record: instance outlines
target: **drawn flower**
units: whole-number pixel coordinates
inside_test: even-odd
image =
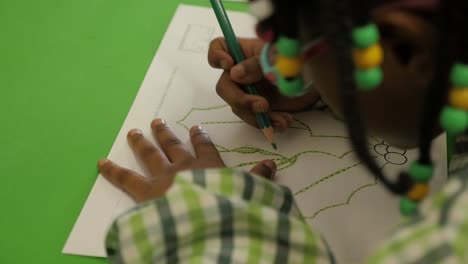
[[[382,142],[374,146],[374,151],[385,159],[389,164],[396,165],[401,165],[405,164],[408,160],[408,158],[404,155],[406,154],[406,150],[402,150],[395,147],[389,145],[383,141]]]

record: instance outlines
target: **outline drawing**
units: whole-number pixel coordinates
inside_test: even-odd
[[[213,39],[213,35],[215,31],[215,27],[205,25],[197,24],[189,24],[186,29],[183,36],[182,40],[179,46],[179,51],[185,51],[197,53],[202,54],[207,54],[210,41]]]
[[[235,153],[243,155],[249,155],[258,154],[264,157],[263,159],[233,164],[230,168],[241,168],[253,165],[265,159],[273,159],[277,164],[279,172],[295,165],[300,158],[313,155],[325,156],[341,160],[355,152],[351,149],[345,151],[340,154],[334,154],[330,152],[321,150],[313,149],[301,151],[291,156],[287,156],[257,147],[247,146],[247,145],[230,148],[214,143],[220,153]],[[400,150],[388,144],[384,141],[370,136],[368,143],[374,158],[384,158],[380,169],[384,169],[388,165],[400,166],[405,164],[409,161],[406,155],[406,150]],[[309,215],[304,216],[307,220],[312,220],[320,214],[324,212],[338,207],[345,206],[350,204],[354,196],[363,190],[378,185],[378,180],[375,178],[368,183],[362,185],[352,191],[344,201],[332,204],[318,210]],[[322,177],[293,193],[295,197],[305,193],[325,182],[358,166],[363,166],[361,162],[355,161],[354,163],[338,169],[331,173]],[[305,135],[310,138],[334,138],[346,140],[350,138],[338,135],[317,134],[313,130],[305,121],[295,118],[295,123],[289,128],[303,131]],[[179,120],[175,123],[188,131],[190,126],[185,123],[194,112],[203,111],[210,111],[221,110],[228,107],[228,105],[218,105],[209,107],[194,107]],[[243,124],[244,122],[240,120],[221,120],[219,121],[201,121],[199,125],[206,126],[226,126],[230,125]],[[324,111],[319,109],[314,111]]]

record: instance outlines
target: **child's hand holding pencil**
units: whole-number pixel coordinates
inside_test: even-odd
[[[246,58],[247,59],[236,65],[230,53],[226,42],[224,38],[220,37],[213,40],[210,45],[208,55],[208,60],[210,65],[215,68],[224,70],[217,84],[216,90],[219,96],[230,105],[234,113],[245,122],[258,128],[258,123],[254,114],[267,112],[272,124],[276,131],[283,132],[292,124],[293,120],[291,113],[301,111],[315,103],[318,98],[317,92],[313,91],[300,97],[290,98],[282,95],[277,88],[269,82],[265,80],[259,62],[259,55],[265,43],[259,39],[238,39],[240,46]],[[259,95],[251,95],[245,92],[239,85],[256,84]]]

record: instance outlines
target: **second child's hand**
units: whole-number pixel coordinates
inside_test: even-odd
[[[98,162],[98,168],[102,175],[114,185],[125,192],[133,199],[137,202],[141,202],[162,197],[170,187],[176,174],[182,170],[195,169],[220,168],[226,167],[218,151],[205,130],[198,126],[190,128],[190,138],[195,154],[194,156],[189,150],[189,146],[181,142],[166,123],[162,119],[157,119],[152,122],[151,126],[154,138],[159,143],[160,147],[154,144],[143,135],[140,130],[136,129],[130,131],[127,136],[129,144],[135,154],[147,172],[147,177],[136,172],[120,166],[107,159],[103,159]],[[251,172],[269,179],[273,179],[276,172],[276,164],[270,160],[264,160],[253,167]]]

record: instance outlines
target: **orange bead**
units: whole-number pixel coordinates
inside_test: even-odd
[[[426,184],[415,184],[412,188],[407,195],[408,198],[414,201],[420,201],[426,197],[429,192],[429,186]]]
[[[292,78],[297,76],[301,73],[303,64],[303,61],[299,58],[291,58],[282,56],[278,56],[276,60],[276,67],[280,74],[284,77],[288,78]]]
[[[459,109],[468,110],[468,88],[456,88],[451,90],[449,97],[450,104],[454,107]]]
[[[367,69],[376,67],[382,64],[383,60],[383,51],[380,45],[380,44],[377,43],[365,49],[354,49],[353,52],[353,58],[355,63],[358,68],[363,69]]]

